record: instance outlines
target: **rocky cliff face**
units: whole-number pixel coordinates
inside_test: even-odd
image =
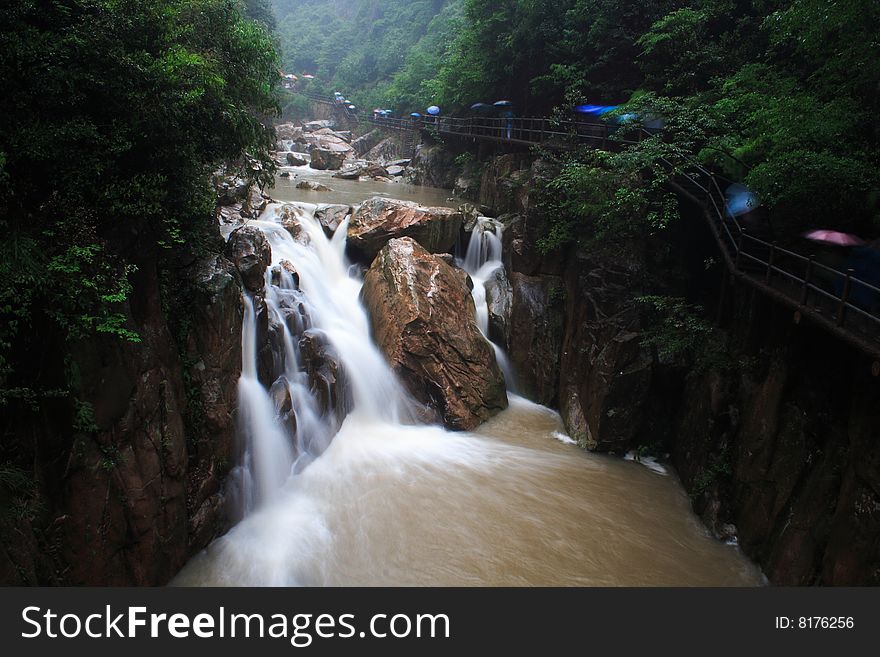
[[[397,375],[413,396],[449,428],[457,430],[473,429],[507,406],[505,384],[492,349],[477,327],[469,277],[464,271],[448,264],[443,258],[431,254],[411,238],[393,239],[382,249],[365,277],[363,298],[370,316],[375,339]]]
[[[760,564],[772,582],[782,585],[880,585],[880,381],[870,374],[870,362],[852,348],[809,326],[796,326],[789,312],[747,288],[734,290],[725,322],[732,339],[731,346],[746,365],[731,371],[709,370],[688,375],[671,440],[673,462],[705,522],[722,538],[736,529],[742,549]]]
[[[718,278],[707,277],[702,261],[716,253],[700,217],[684,217],[689,224],[653,254],[633,246],[612,254],[577,252],[542,253],[536,246],[546,227],[532,197],[535,181],[546,174],[546,165],[521,154],[506,154],[478,163],[483,175],[479,186],[473,185],[475,162],[455,174],[474,200],[505,222],[504,257],[513,292],[510,316],[510,353],[522,391],[535,400],[559,408],[569,434],[587,449],[619,453],[645,446],[667,452],[706,525],[721,539],[737,538],[744,551],[759,564],[773,584],[878,585],[880,575],[880,379],[870,376],[870,361],[826,333],[792,322],[791,314],[750,289],[741,286],[727,292],[720,335],[728,357],[726,366],[690,368],[684,363],[662,361],[642,343],[645,325],[634,298],[644,293],[646,279],[663,280],[679,295],[700,287],[710,311],[720,298]],[[689,273],[679,261],[688,258],[698,263]]]
[[[193,554],[228,527],[221,483],[235,457],[234,420],[237,382],[241,366],[242,280],[229,259],[213,255],[175,270],[159,268],[157,254],[143,250],[132,279],[133,289],[125,308],[126,326],[141,337],[137,344],[109,337],[94,337],[75,346],[67,364],[59,358],[44,363],[47,374],[65,366],[74,372],[76,403],[48,400],[31,414],[15,418],[17,435],[31,436],[34,468],[33,496],[28,514],[16,519],[0,518],[4,538],[0,558],[0,581],[9,584],[121,585],[164,585]],[[248,190],[225,185],[238,211],[249,205]],[[51,332],[45,330],[47,353],[53,353]],[[67,419],[74,416],[72,432]]]

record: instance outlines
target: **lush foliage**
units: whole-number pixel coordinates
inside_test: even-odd
[[[666,118],[663,138],[671,151],[702,157],[734,180],[745,180],[771,209],[775,228],[782,239],[790,238],[810,227],[821,226],[859,232],[870,237],[880,233],[880,143],[877,118],[880,102],[876,81],[880,78],[880,4],[853,0],[657,0],[635,3],[616,0],[466,0],[466,20],[432,84],[441,102],[463,108],[474,102],[510,97],[522,114],[545,113],[554,105],[566,115],[573,103],[630,104],[630,110]],[[583,167],[594,170],[588,157]]]
[[[316,76],[315,80],[300,85],[313,91],[328,94],[338,90],[362,107],[391,106],[402,111],[421,110],[436,100],[432,89],[422,83],[432,80],[456,28],[462,0],[274,0],[284,70],[298,74],[309,73]]]
[[[582,246],[639,240],[649,236],[652,232],[663,229],[677,214],[677,203],[674,196],[663,188],[670,174],[660,166],[651,149],[615,152],[587,149],[562,157],[558,163],[559,173],[540,188],[540,204],[551,219],[549,232],[538,243],[545,252],[574,242]]]
[[[49,2],[17,1],[0,13],[0,74],[4,90],[0,98],[0,177],[4,185],[0,213],[0,406],[17,397],[33,401],[46,394],[63,394],[65,385],[40,380],[42,369],[27,362],[49,347],[54,335],[62,358],[65,345],[98,332],[136,341],[140,338],[127,324],[123,309],[139,262],[155,263],[182,249],[195,250],[209,228],[215,200],[210,182],[211,173],[220,163],[241,161],[244,174],[264,181],[273,169],[267,153],[273,137],[263,118],[276,110],[273,87],[277,78],[277,57],[264,25],[242,16],[242,6],[236,0],[56,0]]]
[[[709,369],[727,369],[735,367],[736,363],[728,351],[726,341],[721,331],[703,317],[703,308],[686,303],[685,299],[672,297],[650,295],[637,298],[645,313],[647,328],[642,333],[642,345],[655,349],[661,362],[689,363],[698,370]]]

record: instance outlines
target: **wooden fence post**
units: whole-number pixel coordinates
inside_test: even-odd
[[[775,257],[776,251],[776,242],[772,242],[771,246],[768,265],[765,277],[765,283],[769,284],[771,280]]]
[[[803,287],[801,302],[802,307],[808,303],[810,281],[813,269],[813,264],[815,257],[812,253],[808,260]]]

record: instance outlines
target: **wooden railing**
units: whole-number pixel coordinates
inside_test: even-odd
[[[661,157],[661,163],[670,171],[673,184],[702,207],[730,274],[757,288],[795,311],[795,321],[806,318],[874,358],[874,373],[880,375],[880,288],[856,276],[852,269],[839,269],[819,261],[815,256],[801,254],[749,233],[736,217],[728,215],[725,195],[715,175],[694,161],[684,158],[677,164]],[[382,128],[406,131],[433,131],[441,135],[514,144],[537,145],[557,149],[569,149],[585,144],[595,148],[610,149],[637,143],[653,135],[643,128],[627,138],[615,134],[619,128],[615,125],[543,118],[456,117],[385,118],[350,112],[329,98],[309,96],[315,100],[334,105],[360,119]]]
[[[700,165],[689,162],[685,168],[679,167],[674,180],[681,191],[702,204],[711,229],[721,249],[726,265],[733,275],[758,288],[794,310],[796,319],[807,318],[880,361],[880,287],[857,277],[852,269],[840,269],[821,262],[813,255],[804,255],[752,234],[735,218],[727,214],[725,195],[718,183],[717,177]],[[672,163],[665,161],[665,166],[672,167]]]

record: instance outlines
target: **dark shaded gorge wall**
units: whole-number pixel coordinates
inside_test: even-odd
[[[536,181],[547,175],[546,164],[527,153],[492,153],[483,151],[477,160],[458,165],[434,152],[417,165],[447,167],[421,173],[423,179],[456,180],[456,189],[505,222],[505,263],[514,292],[510,326],[510,357],[517,368],[523,394],[560,410],[569,433],[585,448],[620,454],[642,446],[669,456],[704,523],[720,539],[736,538],[746,554],[758,563],[772,583],[782,585],[880,585],[880,379],[871,375],[871,359],[805,321],[795,323],[793,313],[745,284],[731,285],[718,263],[717,248],[699,210],[684,203],[681,220],[661,240],[615,248],[613,252],[574,250],[545,254],[536,249],[545,221],[533,198]],[[731,366],[694,368],[660,359],[652,349],[642,346],[643,316],[633,298],[650,292],[680,296],[704,306],[717,323]]]
[[[139,344],[98,336],[77,344],[66,363],[59,342],[49,327],[33,327],[43,338],[43,355],[36,364],[50,380],[64,381],[66,368],[74,368],[79,411],[68,401],[44,401],[34,410],[17,408],[3,419],[4,432],[19,441],[15,462],[20,471],[32,475],[27,500],[5,500],[14,511],[0,517],[0,582],[5,584],[106,585],[165,585],[189,559],[229,525],[222,484],[236,457],[234,440],[236,389],[241,367],[241,281],[233,265],[221,255],[210,255],[176,269],[160,268],[157,254],[146,249],[136,263],[138,268],[131,280],[134,288],[126,305],[127,327],[140,335]]]

